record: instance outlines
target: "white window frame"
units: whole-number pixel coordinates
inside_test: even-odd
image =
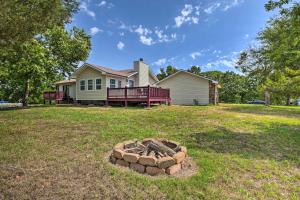
[[[87,91],[94,91],[94,79],[87,79]],[[91,83],[92,89],[89,89],[89,81],[92,81],[92,85]]]
[[[120,80],[118,80],[118,88],[121,88],[122,86],[122,81]]]
[[[130,79],[129,81],[128,79],[128,87],[134,87],[135,85],[135,81]],[[133,84],[133,86],[130,86],[130,82],[134,83]]]
[[[79,87],[80,91],[84,91],[86,90],[86,80],[85,79],[82,79],[79,81],[79,85],[80,89]],[[84,81],[84,84],[82,85],[81,84],[82,81]],[[83,86],[84,86],[84,89],[82,90],[81,86]]]
[[[95,90],[101,90],[102,88],[102,78],[98,77],[96,78],[95,79]],[[100,89],[97,89],[97,82],[96,84],[97,80],[100,80]],[[99,84],[98,83],[98,85],[99,85]]]
[[[116,88],[116,79],[110,79],[110,88]],[[114,87],[112,87],[111,81],[114,80]]]

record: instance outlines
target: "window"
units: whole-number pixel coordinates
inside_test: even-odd
[[[116,80],[114,79],[110,79],[110,88],[115,88],[116,86]]]
[[[92,80],[88,80],[88,90],[93,90],[93,80],[91,79]]]
[[[101,90],[101,79],[96,79],[96,87],[95,85],[96,89],[97,90]]]
[[[122,84],[122,81],[119,80],[118,83],[118,88],[121,88]]]
[[[85,90],[85,80],[81,80],[80,83],[80,90]]]
[[[133,80],[129,80],[129,87],[134,87],[134,81]]]

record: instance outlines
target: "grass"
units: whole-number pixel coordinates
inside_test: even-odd
[[[215,199],[300,199],[300,107],[284,107],[276,106],[268,107],[257,105],[222,105],[217,107],[209,106],[198,107],[164,106],[149,109],[135,108],[71,107],[45,107],[5,111],[0,111],[0,199],[72,199]],[[134,138],[141,139],[145,137],[163,137],[177,141],[186,146],[190,155],[198,165],[199,171],[192,177],[183,179],[173,178],[155,178],[144,176],[134,172],[122,171],[103,160],[105,155],[118,142]]]

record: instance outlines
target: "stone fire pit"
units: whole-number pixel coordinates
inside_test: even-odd
[[[164,139],[155,139],[149,138],[142,141],[135,141],[137,140],[123,142],[116,145],[115,146],[111,155],[110,156],[110,161],[114,164],[125,167],[128,167],[140,173],[145,173],[153,176],[156,175],[167,174],[171,175],[176,173],[180,171],[184,163],[185,158],[187,155],[187,151],[186,147],[182,146],[175,142]]]

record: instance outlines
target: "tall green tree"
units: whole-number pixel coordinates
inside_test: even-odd
[[[193,73],[197,75],[200,75],[201,71],[201,68],[198,66],[193,66],[186,71]]]
[[[90,38],[82,29],[74,28],[67,32],[64,27],[66,23],[70,22],[73,15],[78,9],[79,4],[79,0],[31,0],[25,1],[12,0],[8,1],[1,1],[0,14],[0,94],[0,98],[4,98],[13,101],[18,101],[21,99],[25,107],[29,100],[34,101],[38,99],[44,89],[51,87],[54,81],[69,75],[73,72],[80,62],[86,60],[91,47]]]
[[[54,26],[62,26],[71,20],[73,14],[78,10],[79,2],[78,0],[28,0],[24,1],[16,0],[0,0],[0,47],[9,46],[18,44],[30,40],[36,35],[41,33]]]
[[[164,68],[160,68],[160,72],[157,74],[157,78],[160,80],[161,80],[177,72],[178,70],[174,67],[170,65],[166,67],[166,71]]]
[[[276,99],[282,99],[283,97],[289,102],[291,98],[298,98],[300,91],[296,84],[298,78],[294,75],[299,73],[300,69],[300,3],[294,3],[287,7],[282,6],[293,1],[286,1],[282,0],[280,1],[270,1],[266,6],[266,10],[272,10],[276,8],[280,8],[280,14],[269,21],[265,29],[259,33],[257,39],[260,44],[258,47],[247,50],[242,53],[238,62],[238,68],[240,69],[246,74],[251,77],[255,77],[260,82],[261,88],[264,88],[267,92],[271,93],[271,98],[276,96]]]
[[[0,66],[5,69],[5,80],[0,84],[1,90],[4,90],[4,97],[14,101],[21,99],[25,107],[27,105],[31,94],[31,98],[32,100],[39,97],[44,89],[52,87],[53,81],[60,79],[75,70],[79,63],[87,58],[90,50],[90,37],[83,32],[85,31],[75,28],[69,32],[60,27],[55,27],[50,29],[44,34],[23,43],[18,49],[14,48],[0,49],[1,60],[0,61]]]

